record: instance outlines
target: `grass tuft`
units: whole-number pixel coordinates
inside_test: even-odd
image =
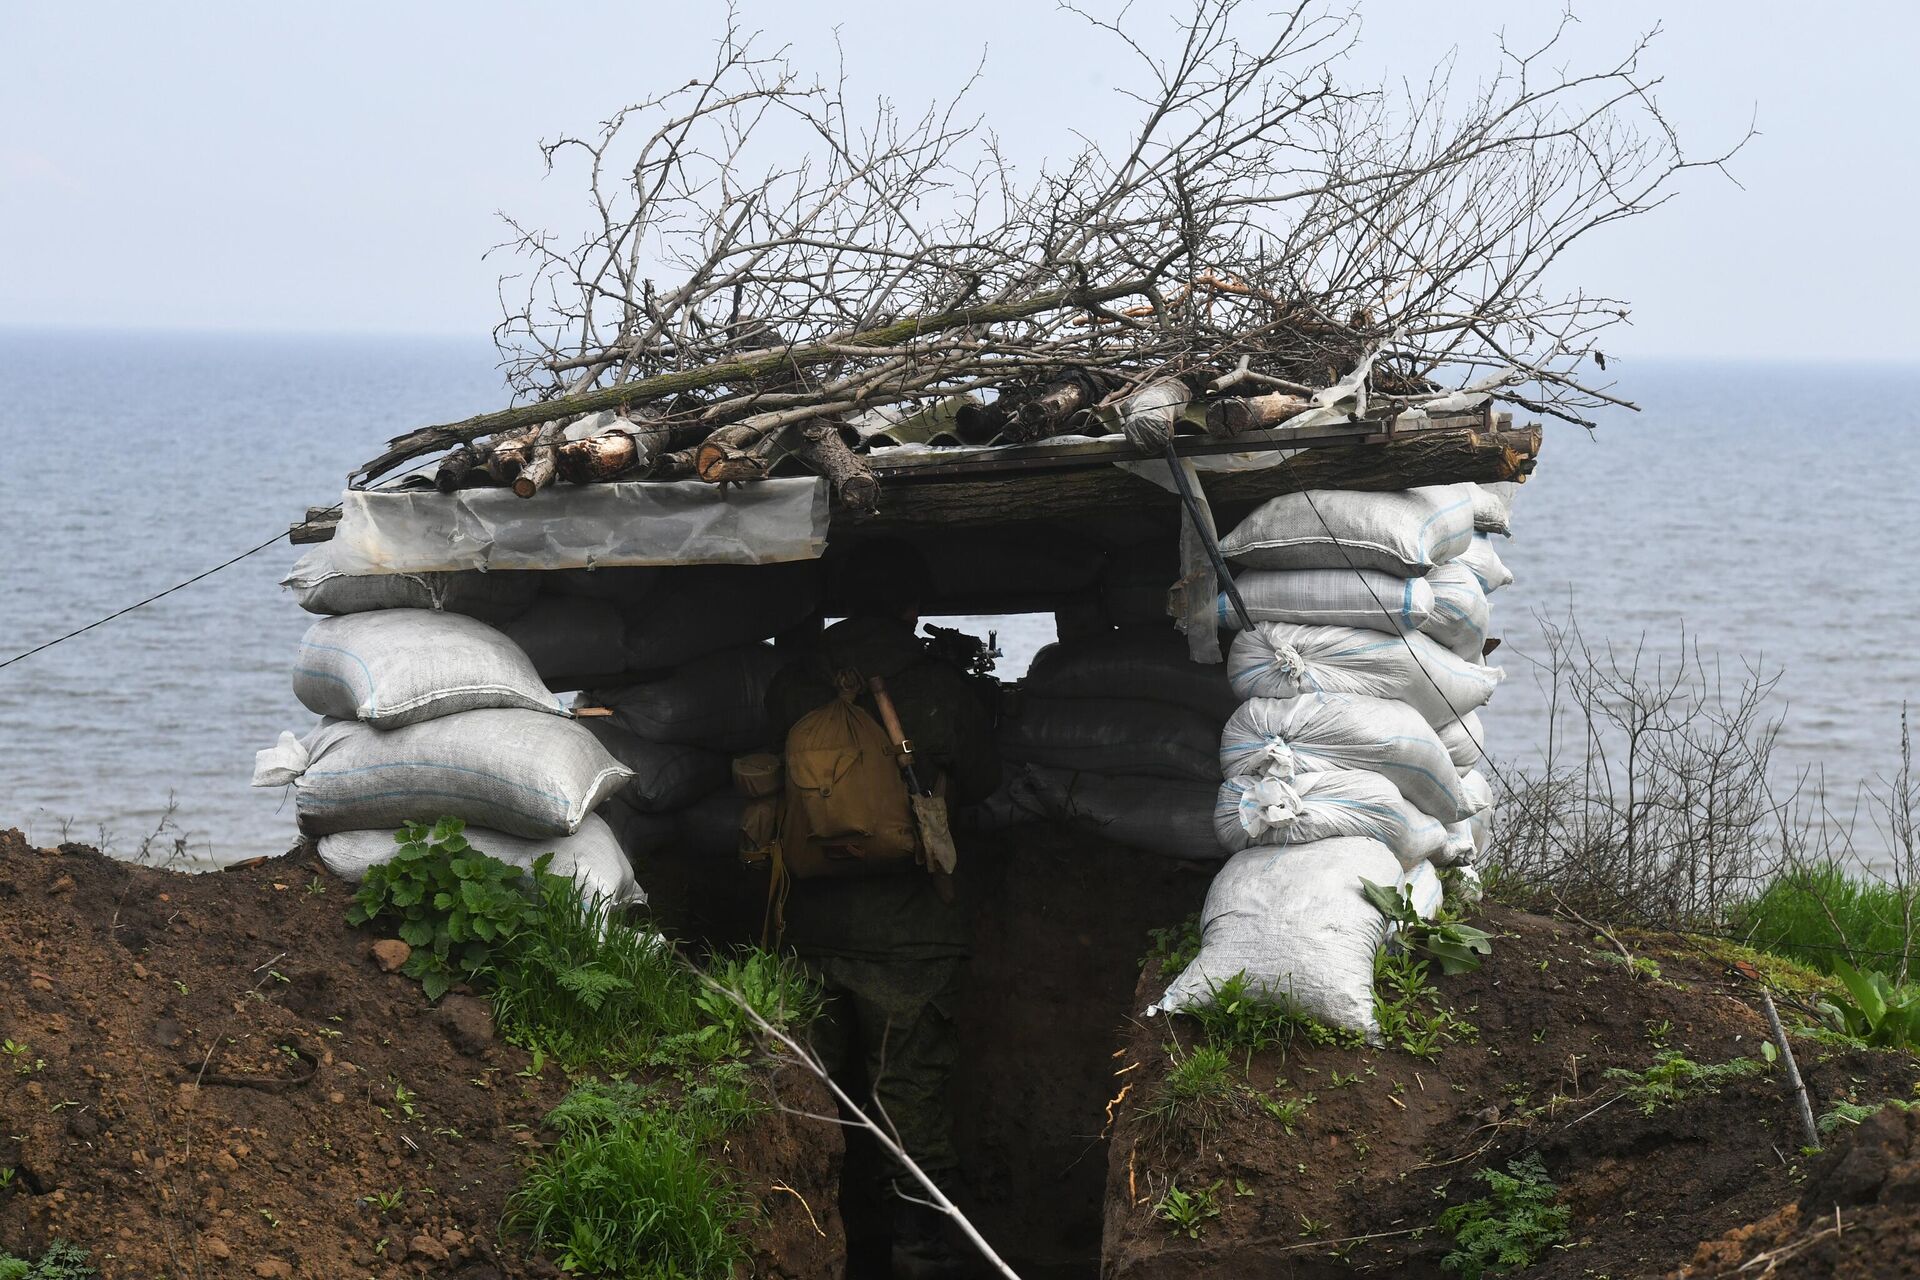
[[[1826,973],[1836,973],[1835,961],[1893,974],[1912,971],[1914,959],[1920,955],[1920,889],[1904,892],[1888,882],[1855,878],[1835,864],[1825,864],[1784,874],[1770,881],[1755,898],[1734,910],[1732,924],[1756,948],[1794,959]]]

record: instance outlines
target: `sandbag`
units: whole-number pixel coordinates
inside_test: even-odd
[[[1261,505],[1219,542],[1224,555],[1242,566],[1265,569],[1373,569],[1399,578],[1418,577],[1466,550],[1473,532],[1471,485],[1462,483],[1381,493],[1341,490],[1315,490],[1278,496]]]
[[[1243,973],[1252,991],[1328,1024],[1378,1036],[1372,997],[1373,958],[1386,937],[1386,919],[1364,896],[1360,881],[1396,884],[1402,868],[1388,847],[1372,839],[1345,837],[1277,848],[1254,847],[1234,855],[1214,878],[1201,913],[1201,950],[1148,1012],[1174,1012],[1208,1005],[1219,985]]]
[[[1036,822],[1066,822],[1122,846],[1175,858],[1217,861],[1223,856],[1210,830],[1217,788],[1210,782],[1142,776],[1111,776],[1030,765],[1012,771],[994,795],[963,813],[970,830],[995,830]]]
[[[1473,569],[1456,561],[1438,566],[1424,580],[1431,588],[1433,604],[1429,617],[1419,628],[1460,657],[1477,663],[1483,655],[1491,618],[1487,598]]]
[[[1519,486],[1516,481],[1472,483],[1474,529],[1484,533],[1511,534],[1511,510]]]
[[[1487,775],[1476,768],[1463,775],[1461,779],[1461,789],[1467,805],[1467,813],[1461,816],[1469,816],[1491,810],[1495,802],[1493,786]]]
[[[687,856],[708,859],[736,859],[740,856],[741,822],[747,799],[731,789],[725,789],[711,794],[676,814],[677,824],[675,834],[678,850]]]
[[[1169,628],[1152,632],[1110,633],[1047,645],[1034,656],[1023,684],[1029,694],[1048,698],[1133,699],[1161,702],[1190,709],[1218,723],[1228,717],[1241,699],[1232,691],[1223,666],[1195,663],[1190,659],[1185,639]]]
[[[1235,637],[1226,667],[1233,688],[1241,698],[1290,697],[1309,692],[1348,693],[1403,701],[1414,707],[1432,725],[1444,724],[1487,703],[1505,673],[1500,669],[1465,660],[1421,633],[1393,636],[1349,628],[1263,623]]]
[[[528,611],[501,628],[524,651],[543,681],[556,690],[578,689],[605,677],[618,675],[628,667],[627,621],[617,606],[602,600],[566,596],[542,595]]]
[[[614,759],[631,771],[632,775],[617,795],[642,812],[662,812],[680,809],[729,784],[731,763],[726,755],[694,746],[649,741],[600,716],[579,721]]]
[[[536,839],[572,834],[598,804],[632,776],[579,723],[567,718],[518,709],[485,709],[459,713],[390,730],[378,730],[353,721],[327,719],[303,740],[283,732],[277,745],[257,754],[253,786],[294,785],[300,830],[309,835],[384,828],[451,815],[473,825]]]
[[[1468,712],[1465,716],[1438,727],[1436,731],[1458,771],[1464,775],[1477,767],[1483,759],[1482,748],[1486,741],[1481,720],[1477,712]]]
[[[1385,843],[1404,867],[1416,867],[1447,848],[1448,827],[1409,804],[1387,778],[1371,771],[1335,770],[1299,775],[1288,781],[1269,776],[1230,776],[1217,791],[1213,828],[1223,850],[1235,853],[1255,845],[1284,845],[1345,836],[1365,836]]]
[[[1307,569],[1299,570],[1246,570],[1235,576],[1235,585],[1253,621],[1344,626],[1396,634],[1429,628],[1437,601],[1429,578],[1399,578],[1371,570]],[[1220,626],[1238,630],[1241,618],[1223,591],[1216,602]]]
[[[1463,565],[1470,569],[1484,592],[1488,594],[1513,582],[1514,576],[1499,555],[1488,535],[1476,533],[1467,549],[1451,563]]]
[[[542,574],[544,593],[602,600],[624,608],[641,605],[661,581],[662,568],[647,566],[613,566],[599,569],[565,569]]]
[[[622,793],[608,798],[592,816],[604,820],[612,831],[629,863],[638,869],[645,865],[646,860],[675,844],[678,838],[679,819],[676,814],[643,811],[628,802]]]
[[[539,590],[541,574],[516,571],[349,575],[334,568],[330,543],[322,543],[301,557],[280,584],[292,591],[301,608],[314,614],[343,615],[386,609],[435,609],[474,617],[496,624],[514,618],[530,606]]]
[[[573,835],[531,840],[497,831],[470,827],[463,833],[472,848],[518,868],[529,869],[540,856],[553,853],[548,872],[571,878],[583,899],[610,908],[647,902],[612,829],[596,815],[589,815]],[[400,847],[392,829],[343,831],[325,835],[317,841],[319,857],[330,872],[357,884],[372,867],[389,862]]]
[[[613,722],[634,735],[658,743],[687,744],[736,755],[771,746],[774,736],[765,708],[768,687],[787,660],[770,645],[754,643],[695,659],[663,678],[624,687],[589,690],[578,699],[578,705],[610,708]]]
[[[422,609],[391,609],[322,618],[310,627],[300,645],[293,671],[294,694],[306,708],[324,717],[361,721],[385,730],[471,709],[516,708],[565,715],[561,701],[546,687],[525,654],[500,630],[467,616]]]
[[[1168,607],[1168,593],[1180,576],[1178,548],[1174,539],[1168,538],[1130,547],[1111,554],[1099,583],[1099,596],[1106,620],[1112,626],[1124,628],[1171,628],[1172,620]]]
[[[1002,756],[1010,761],[1101,773],[1193,779],[1217,784],[1221,776],[1217,756],[1218,721],[1200,713],[1161,702],[1118,698],[1106,700],[1032,697],[1024,700],[1016,717],[1003,724],[998,740]]]
[[[1362,696],[1315,693],[1287,699],[1250,698],[1229,720],[1221,734],[1219,762],[1223,776],[1259,775],[1291,780],[1301,775],[1340,769],[1365,770],[1384,775],[1413,806],[1445,823],[1463,819],[1474,810],[1466,781],[1459,776],[1438,736],[1411,706],[1400,702]]]
[[[807,618],[820,602],[819,577],[815,563],[757,566],[703,566],[662,569],[660,583],[637,608],[628,610],[627,649],[628,671],[663,671],[712,653],[765,640]]]

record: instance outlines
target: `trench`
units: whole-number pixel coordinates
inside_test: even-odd
[[[1139,1011],[1131,1007],[1149,930],[1181,920],[1199,907],[1214,867],[1126,848],[1080,830],[1037,825],[959,839],[966,868],[959,881],[972,909],[974,950],[958,1015],[960,1054],[954,1089],[956,1139],[962,1162],[961,1204],[983,1234],[1026,1280],[1095,1280],[1099,1274],[1107,1176],[1107,1107],[1124,1082],[1115,1080],[1113,1056]],[[656,916],[681,936],[724,944],[758,939],[765,881],[728,858],[654,857],[642,871]],[[889,1275],[882,1225],[848,1204],[849,1280]],[[856,1143],[847,1158],[857,1172],[866,1155]]]

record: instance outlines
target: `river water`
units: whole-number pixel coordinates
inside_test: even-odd
[[[1920,614],[1908,583],[1920,450],[1905,368],[1644,364],[1620,373],[1620,387],[1644,412],[1608,414],[1597,434],[1550,422],[1540,468],[1516,501],[1513,539],[1500,547],[1518,582],[1494,598],[1508,679],[1484,720],[1495,757],[1524,763],[1537,754],[1547,717],[1529,660],[1543,650],[1535,612],[1576,614],[1589,642],[1648,643],[1650,654],[1671,656],[1684,637],[1726,661],[1782,670],[1776,705],[1787,716],[1777,758],[1783,777],[1816,767],[1842,789],[1895,768],[1902,702],[1920,697],[1920,650],[1909,634]],[[266,540],[309,506],[332,502],[347,472],[402,429],[497,407],[503,399],[488,347],[449,340],[0,331],[0,660],[99,618]],[[132,856],[176,804],[158,852],[181,840],[194,860],[224,861],[284,849],[294,828],[280,795],[248,788],[253,751],[311,720],[293,699],[286,676],[296,641],[310,621],[275,584],[296,554],[283,544],[98,629],[0,671],[0,825],[20,825],[41,842],[71,835]],[[1001,619],[1005,675],[1050,636],[1050,619]]]

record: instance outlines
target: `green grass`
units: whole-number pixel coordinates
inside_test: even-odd
[[[634,1084],[589,1082],[574,1089],[546,1118],[544,1126],[557,1134],[511,1198],[503,1227],[528,1236],[566,1271],[634,1280],[706,1280],[729,1276],[748,1255],[735,1227],[749,1212],[748,1199],[730,1184],[725,1171],[701,1154],[707,1136],[697,1108],[662,1106],[650,1088]]]
[[[1894,976],[1905,958],[1910,972],[1920,952],[1920,893],[1904,896],[1889,883],[1852,877],[1841,868],[1830,864],[1809,870],[1783,874],[1769,883],[1755,898],[1735,910],[1732,920],[1733,929],[1757,948],[1794,959],[1831,974],[1836,960]],[[1903,920],[1911,911],[1917,935],[1909,939]]]

